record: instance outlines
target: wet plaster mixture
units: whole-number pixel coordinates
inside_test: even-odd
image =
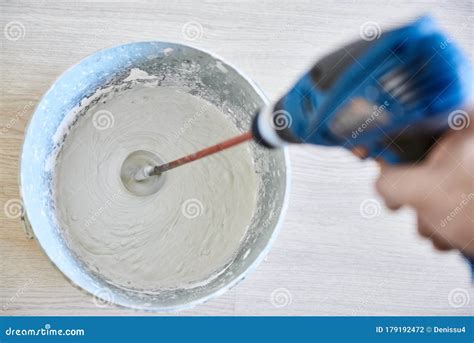
[[[214,106],[199,98],[174,88],[157,88],[137,87],[115,95],[104,103],[100,102],[92,107],[71,129],[61,149],[55,169],[54,195],[59,224],[65,231],[68,243],[76,254],[93,270],[118,286],[134,289],[156,290],[191,287],[211,280],[223,270],[236,254],[252,217],[256,199],[257,186],[248,143],[168,172],[163,186],[157,193],[147,196],[136,196],[127,191],[120,180],[120,170],[124,160],[132,151],[143,150],[156,154],[164,161],[169,161],[240,133],[227,117]]]

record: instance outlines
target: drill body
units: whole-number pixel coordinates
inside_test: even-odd
[[[423,17],[408,25],[383,33],[373,39],[362,39],[347,45],[318,61],[291,89],[288,93],[272,106],[262,109],[256,116],[253,127],[254,134],[263,145],[276,147],[289,143],[306,143],[330,146],[341,146],[350,150],[357,149],[365,157],[376,158],[392,164],[419,161],[424,157],[431,146],[450,125],[450,114],[468,102],[473,92],[472,83],[473,77],[469,63],[455,43],[442,33],[430,17]]]

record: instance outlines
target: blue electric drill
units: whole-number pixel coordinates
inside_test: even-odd
[[[252,130],[255,140],[268,147],[280,147],[288,143],[306,143],[330,146],[341,146],[353,151],[362,158],[374,158],[390,164],[419,162],[424,158],[435,141],[453,125],[449,114],[469,104],[473,95],[473,74],[469,63],[457,46],[440,30],[433,19],[425,16],[408,25],[383,33],[376,39],[361,39],[342,48],[323,58],[291,88],[289,92],[273,105],[259,111],[254,120]],[[474,274],[474,261],[470,259],[472,269]]]
[[[269,147],[279,147],[288,143],[306,143],[330,146],[341,146],[358,152],[360,156],[379,159],[391,164],[421,161],[431,146],[449,127],[449,114],[467,103],[473,92],[472,85],[473,75],[467,60],[455,44],[440,31],[433,19],[429,17],[422,17],[409,25],[380,34],[378,39],[356,41],[323,58],[295,84],[293,88],[274,105],[263,109],[257,115],[252,129],[256,140]]]

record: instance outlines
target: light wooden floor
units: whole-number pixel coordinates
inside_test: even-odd
[[[431,11],[464,47],[472,60],[474,56],[473,1],[303,1],[170,1],[98,2],[14,1],[0,0],[0,28],[9,28],[1,37],[0,154],[0,315],[131,315],[144,313],[113,307],[98,308],[90,296],[74,287],[53,267],[34,240],[27,240],[17,219],[6,218],[3,208],[7,201],[18,198],[18,158],[26,124],[39,98],[65,69],[98,49],[132,41],[163,40],[182,42],[212,51],[239,67],[258,82],[272,99],[283,92],[312,61],[351,38],[357,38],[363,23],[374,21],[382,26],[399,23],[420,13]],[[416,235],[413,215],[408,209],[393,214],[375,205],[375,218],[363,218],[360,213],[360,204],[367,199],[378,199],[372,186],[378,169],[372,162],[362,163],[342,150],[304,146],[291,148],[293,170],[290,206],[283,229],[268,257],[250,277],[223,296],[178,315],[472,315],[473,294],[467,265],[456,253],[440,254]],[[197,39],[191,41],[183,33],[183,26],[190,22],[198,28]],[[455,294],[472,298],[458,307],[450,305]],[[277,307],[271,303],[277,294],[288,298]]]

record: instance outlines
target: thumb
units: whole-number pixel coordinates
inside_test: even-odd
[[[404,205],[416,207],[424,200],[431,191],[434,180],[434,176],[425,165],[390,166],[382,164],[379,178],[376,183],[376,188],[379,193],[385,200],[387,207],[392,209],[396,209]]]

